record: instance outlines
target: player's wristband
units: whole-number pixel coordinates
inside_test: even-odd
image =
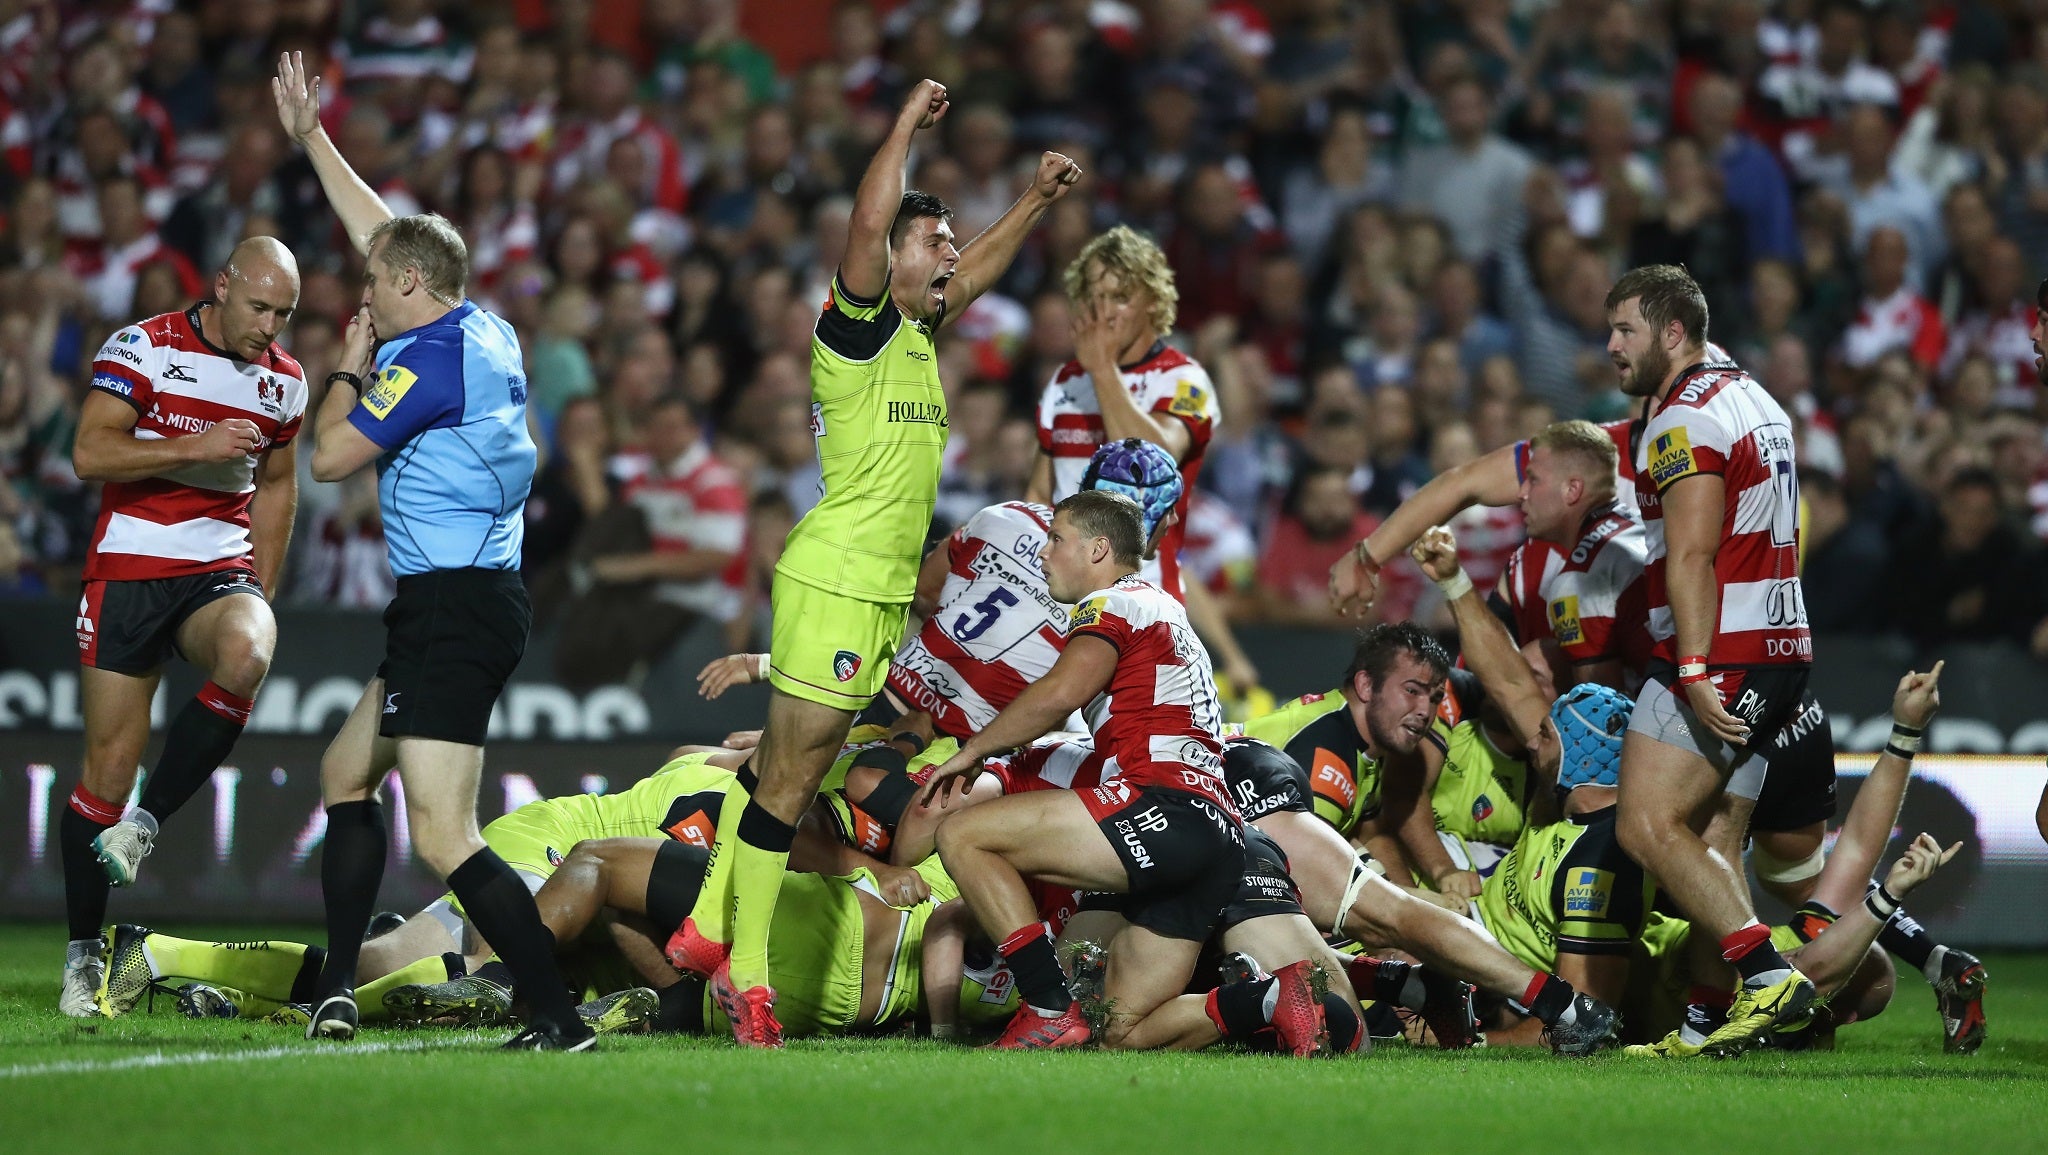
[[[1454,602],[1473,590],[1473,584],[1469,576],[1462,567],[1450,578],[1436,582],[1446,602]]]
[[[1901,901],[1886,889],[1882,883],[1873,881],[1866,893],[1865,902],[1866,909],[1881,923],[1889,920],[1899,907]]]
[[[918,734],[907,730],[893,734],[891,742],[909,745],[914,747],[911,757],[923,753],[928,745],[927,741]]]
[[[331,386],[337,380],[345,382],[360,396],[363,388],[363,381],[358,375],[345,371],[335,371],[326,378],[326,383]]]
[[[1694,655],[1683,658],[1678,665],[1676,685],[1682,688],[1698,682],[1709,680],[1708,668],[1705,656]]]
[[[1914,758],[1920,748],[1924,734],[1924,728],[1912,727],[1895,722],[1884,749],[1885,753],[1909,762]]]
[[[1363,567],[1370,573],[1376,576],[1381,570],[1381,565],[1370,553],[1368,540],[1361,539],[1354,550],[1354,555],[1358,564]]]

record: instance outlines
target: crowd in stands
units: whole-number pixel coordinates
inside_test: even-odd
[[[2048,257],[2048,17],[2016,0],[913,0],[806,6],[831,27],[825,55],[781,61],[750,33],[777,4],[736,0],[0,0],[0,593],[70,596],[96,505],[67,457],[92,350],[119,325],[197,301],[239,237],[273,233],[299,255],[303,298],[284,341],[319,392],[357,298],[361,267],[276,118],[267,84],[280,51],[301,51],[324,81],[325,123],[348,159],[399,213],[431,208],[456,222],[471,247],[470,295],[520,329],[543,463],[528,510],[527,571],[542,609],[604,658],[622,646],[658,647],[701,618],[726,623],[734,646],[761,632],[769,571],[786,530],[817,497],[807,378],[811,329],[844,240],[852,187],[908,84],[929,76],[950,85],[952,112],[914,155],[914,182],[952,205],[956,233],[970,238],[1015,199],[1044,148],[1074,156],[1088,176],[1050,215],[1002,285],[947,329],[940,348],[952,433],[937,534],[985,503],[1021,495],[1039,446],[1032,410],[1072,345],[1060,271],[1091,234],[1123,222],[1158,237],[1179,277],[1178,342],[1210,369],[1223,412],[1189,517],[1187,563],[1245,621],[1332,623],[1323,590],[1329,562],[1431,475],[1568,416],[1625,416],[1607,353],[1603,296],[1621,269],[1682,262],[1708,291],[1713,334],[1798,421],[1808,610],[1818,631],[1904,634],[1919,644],[2004,640],[2048,659],[2048,416],[2029,334]],[[376,608],[390,596],[372,475],[304,486],[283,601]],[[1519,515],[1502,510],[1459,527],[1476,580],[1519,540]],[[623,598],[642,608],[621,638],[600,628]]]

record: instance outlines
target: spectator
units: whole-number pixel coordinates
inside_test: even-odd
[[[1512,353],[1513,335],[1506,323],[1482,309],[1481,290],[1478,276],[1471,263],[1461,259],[1452,259],[1439,266],[1430,286],[1431,335],[1454,342],[1461,362],[1467,372],[1476,374],[1489,359]]]
[[[1940,363],[1946,346],[1946,332],[1937,311],[1911,287],[1906,277],[1910,249],[1903,233],[1889,226],[1880,226],[1871,233],[1863,263],[1864,297],[1855,320],[1844,333],[1841,351],[1846,364],[1859,368],[1870,366],[1891,350],[1906,350],[1921,369],[1930,371]]]
[[[724,624],[741,614],[746,576],[745,539],[749,499],[739,477],[706,443],[697,417],[679,395],[669,394],[654,404],[648,415],[644,450],[615,456],[609,472],[620,484],[618,501],[586,526],[575,548],[575,559],[587,572],[590,589],[565,606],[556,670],[565,684],[582,687],[625,678],[656,661],[702,618]]]
[[[2044,600],[2037,547],[2008,523],[1997,477],[1987,469],[1965,468],[1943,486],[1935,514],[1907,535],[1894,553],[1888,577],[1886,612],[1890,627],[1929,649],[1956,642],[2010,641],[2022,646],[2038,646],[2048,605]]]
[[[301,227],[303,204],[295,199],[278,173],[281,159],[280,143],[272,127],[253,123],[233,132],[218,178],[178,201],[165,221],[162,233],[164,242],[197,269],[221,268],[236,244],[251,233],[250,222],[267,218],[285,243],[303,248]]]
[[[81,271],[94,312],[101,321],[117,326],[141,318],[132,312],[137,276],[144,266],[158,262],[168,263],[176,270],[185,299],[196,300],[205,286],[199,274],[182,254],[165,245],[143,210],[141,185],[131,177],[115,177],[99,184],[98,212],[103,229],[98,243],[81,251],[75,266]]]
[[[1377,519],[1366,515],[1351,488],[1347,471],[1338,466],[1318,465],[1300,472],[1283,505],[1283,510],[1260,554],[1252,596],[1240,600],[1238,617],[1288,625],[1330,625],[1338,620],[1330,607],[1328,593],[1329,571],[1334,563],[1377,525]]]
[[[1553,231],[1541,244],[1563,246],[1560,255],[1539,255],[1538,260],[1556,265],[1545,277],[1540,294],[1510,288],[1516,319],[1521,375],[1528,391],[1568,416],[1580,414],[1592,392],[1613,389],[1614,374],[1605,349],[1608,334],[1604,296],[1612,278],[1604,258],[1565,235],[1561,243]]]
[[[1996,375],[1999,407],[2030,410],[2040,392],[2031,333],[2038,310],[2025,283],[2025,259],[2018,246],[2009,239],[2000,236],[1987,243],[1977,264],[1977,294],[1975,302],[1957,318],[1945,357],[1944,370],[1952,374],[1967,356],[1982,356],[1989,361]]]
[[[552,446],[537,474],[526,508],[521,570],[535,596],[536,617],[544,620],[552,615],[555,600],[567,590],[555,588],[565,574],[570,549],[587,524],[613,506],[618,487],[608,468],[612,447],[601,404],[593,397],[572,398],[560,411]],[[538,596],[545,590],[551,597]]]
[[[1671,90],[1669,65],[1642,38],[1635,5],[1625,0],[1610,0],[1599,6],[1586,35],[1575,44],[1558,51],[1544,69],[1542,88],[1556,102],[1555,133],[1567,151],[1583,147],[1588,133],[1589,101],[1596,90],[1618,90],[1626,95],[1620,104],[1631,121],[1624,124],[1623,138],[1646,148],[1661,139],[1667,118],[1665,104]]]
[[[1758,140],[1737,126],[1743,106],[1740,86],[1726,75],[1710,74],[1699,79],[1692,88],[1690,110],[1694,134],[1706,158],[1718,165],[1725,202],[1743,219],[1747,251],[1754,258],[1796,259],[1799,248],[1789,183],[1778,159]]]
[[[1826,472],[1802,469],[1799,476],[1801,495],[1807,507],[1802,529],[1803,565],[1801,572],[1810,624],[1817,631],[1869,632],[1879,628],[1888,578],[1888,548],[1883,533],[1873,524],[1853,519],[1839,479]]]
[[[1757,91],[1765,106],[1765,123],[1793,175],[1804,182],[1839,176],[1843,166],[1840,157],[1825,150],[1836,119],[1851,105],[1868,104],[1897,109],[1899,102],[1898,86],[1891,76],[1865,60],[1866,30],[1864,12],[1857,0],[1823,0],[1817,19],[1817,33],[1809,43],[1793,50],[1792,58],[1770,65],[1757,80]]]
[[[1269,238],[1246,212],[1241,185],[1221,163],[1205,163],[1189,173],[1180,190],[1178,223],[1164,247],[1180,288],[1179,325],[1192,330],[1221,315],[1243,318],[1251,313],[1254,274],[1260,257],[1269,246]]]
[[[1717,185],[1693,140],[1675,137],[1665,148],[1662,165],[1663,200],[1661,207],[1636,224],[1629,239],[1628,257],[1629,265],[1672,264],[1687,268],[1715,308],[1714,320],[1726,326],[1744,298],[1743,270],[1749,267],[1745,233],[1737,216],[1723,204]]]
[[[1846,175],[1829,184],[1848,206],[1853,246],[1859,252],[1866,248],[1872,231],[1883,226],[1898,230],[1908,243],[1907,282],[1916,286],[1924,284],[1924,274],[1938,263],[1943,254],[1937,203],[1933,194],[1916,178],[1894,167],[1891,160],[1893,135],[1890,109],[1868,104],[1851,106],[1844,119]]]
[[[1365,110],[1345,105],[1333,111],[1321,139],[1314,164],[1297,167],[1287,177],[1281,197],[1281,214],[1288,240],[1303,263],[1315,263],[1334,236],[1339,221],[1354,208],[1368,202],[1383,203],[1391,198],[1393,181],[1390,170],[1374,162],[1373,137]]]
[[[1483,84],[1476,77],[1466,76],[1450,81],[1439,97],[1447,141],[1416,149],[1405,157],[1397,184],[1399,203],[1406,209],[1430,213],[1445,224],[1464,259],[1478,263],[1500,255],[1520,242],[1522,229],[1521,196],[1533,163],[1526,151],[1489,130],[1490,98]]]
[[[1897,170],[1923,183],[1936,199],[1945,199],[1952,187],[1978,181],[2002,167],[1992,115],[1995,86],[1990,70],[1978,67],[1961,70],[1935,83],[1926,102],[1910,115],[1895,146],[1894,161]]]
[[[1419,450],[1421,432],[1411,394],[1401,388],[1382,388],[1369,397],[1369,422],[1362,430],[1370,446],[1368,482],[1361,497],[1366,510],[1383,517],[1408,498],[1431,477],[1428,461]]]

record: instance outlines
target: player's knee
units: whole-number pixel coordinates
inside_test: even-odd
[[[1670,834],[1671,823],[1663,813],[1644,809],[1623,810],[1617,819],[1616,836],[1623,850],[1639,863],[1655,856],[1659,848]]]
[[[468,831],[435,829],[432,825],[424,825],[418,821],[419,815],[415,813],[410,816],[412,820],[411,831],[415,851],[438,875],[445,878],[485,846],[480,836],[472,830]]]
[[[267,675],[274,654],[271,639],[244,632],[232,632],[223,635],[217,643],[214,667],[211,673],[214,682],[224,689],[245,697],[253,697]]]

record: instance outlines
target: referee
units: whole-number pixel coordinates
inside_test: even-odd
[[[523,653],[531,615],[519,573],[524,509],[537,459],[524,417],[527,389],[518,339],[509,323],[464,299],[468,252],[455,227],[435,214],[396,217],[343,159],[319,124],[319,86],[296,53],[281,59],[272,90],[284,128],[305,146],[328,199],[365,261],[363,307],[349,324],[340,361],[318,413],[312,473],[319,481],[337,481],[377,462],[380,506],[397,591],[385,614],[386,658],[322,759],[322,790],[328,820],[321,868],[329,945],[315,995],[308,1038],[351,1039],[359,1018],[352,991],[360,944],[372,916],[387,850],[378,786],[395,763],[403,785],[413,844],[453,892],[468,918],[508,967],[531,1013],[530,1026],[507,1044],[510,1049],[584,1050],[596,1037],[577,1017],[553,956],[554,944],[522,879],[481,839],[474,811],[491,708]]]

